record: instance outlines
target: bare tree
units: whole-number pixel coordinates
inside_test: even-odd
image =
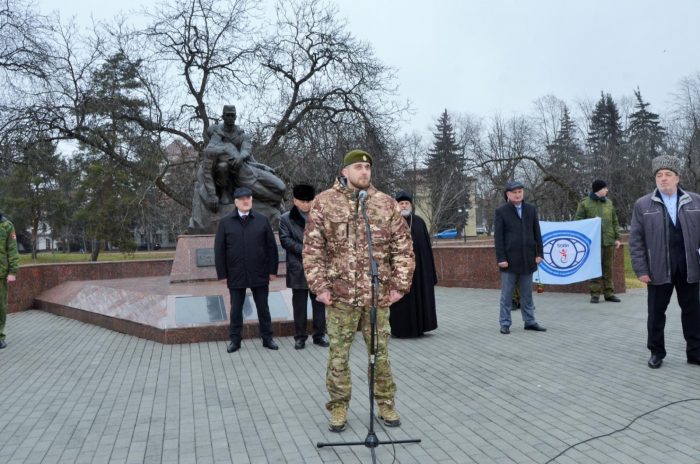
[[[46,59],[47,53],[46,45],[43,40],[43,36],[47,28],[44,18],[35,11],[33,3],[23,2],[16,0],[0,0],[0,72],[4,73],[7,78],[6,85],[13,85],[12,77],[20,73],[40,77],[44,76],[44,71],[41,65],[42,61]]]
[[[302,151],[294,148],[296,132],[312,124],[335,125],[334,135],[346,135],[335,143],[339,147],[353,143],[372,146],[380,160],[391,157],[388,134],[393,134],[394,120],[404,107],[393,103],[394,74],[375,57],[370,46],[355,39],[339,19],[335,9],[317,0],[280,2],[276,19],[263,39],[258,39],[263,27],[255,16],[255,3],[250,0],[176,0],[142,12],[148,23],[144,28],[133,29],[124,20],[96,26],[86,34],[79,33],[73,24],[54,18],[50,38],[50,57],[42,63],[42,73],[31,84],[21,88],[1,106],[0,133],[42,131],[55,140],[74,140],[103,154],[137,176],[146,177],[167,195],[189,210],[191,191],[171,182],[173,169],[190,169],[194,179],[194,159],[181,160],[178,165],[160,148],[146,170],[130,144],[139,138],[161,147],[178,140],[200,154],[207,141],[207,128],[218,120],[211,110],[238,97],[259,103],[248,112],[255,138],[255,152],[272,165],[290,162],[282,154]],[[110,76],[110,68],[119,71]]]
[[[345,22],[338,19],[338,9],[321,0],[279,1],[276,10],[276,22],[271,33],[264,39],[256,55],[260,67],[257,71],[255,80],[261,106],[262,144],[259,151],[263,153],[262,157],[273,155],[283,147],[282,141],[307,122],[326,121],[345,129],[358,125],[365,128],[365,133],[380,127],[389,132],[394,124],[394,118],[405,108],[393,103],[390,97],[395,93],[394,72],[378,60],[369,44],[357,40],[349,31]]]
[[[682,177],[682,184],[693,191],[700,189],[700,72],[681,80],[679,88],[675,94],[675,105],[669,129],[669,139],[674,152],[686,161],[687,172]]]
[[[540,146],[545,147],[551,144],[557,136],[559,132],[564,109],[566,107],[565,102],[553,95],[547,95],[534,100],[535,111],[532,117],[533,129],[537,136]]]

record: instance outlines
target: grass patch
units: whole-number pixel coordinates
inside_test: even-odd
[[[32,260],[31,254],[20,254],[20,265],[34,264],[55,263],[86,262],[90,261],[90,253],[72,253],[50,252],[42,252],[37,254],[37,260]],[[132,253],[112,252],[101,252],[98,256],[98,261],[119,261],[159,259],[172,259],[175,253],[173,249],[168,251],[136,252]]]
[[[624,259],[625,281],[627,289],[636,288],[644,288],[647,286],[645,284],[639,281],[636,275],[633,270],[631,262],[631,258],[629,250],[629,246],[624,246]]]

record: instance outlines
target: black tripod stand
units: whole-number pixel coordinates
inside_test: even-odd
[[[380,441],[374,431],[374,394],[375,372],[375,363],[377,348],[378,333],[377,324],[377,312],[379,285],[378,267],[376,262],[373,257],[371,231],[366,210],[365,201],[367,195],[365,191],[360,191],[358,198],[361,206],[363,218],[365,223],[366,235],[372,280],[372,304],[370,310],[370,324],[371,334],[370,341],[369,382],[369,400],[370,404],[368,433],[364,441],[348,442],[332,442],[326,443],[320,442],[316,443],[318,448],[333,446],[354,446],[363,445],[370,449],[373,463],[376,463],[375,449],[380,445],[391,444],[420,443],[421,439],[390,440]]]

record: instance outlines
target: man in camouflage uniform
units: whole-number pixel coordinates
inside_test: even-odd
[[[617,212],[612,202],[607,196],[609,190],[605,181],[596,179],[592,184],[591,193],[579,203],[575,216],[576,220],[588,219],[597,217],[601,218],[601,238],[602,276],[591,280],[590,285],[591,303],[595,304],[599,303],[601,292],[605,301],[614,302],[621,302],[620,298],[615,295],[614,290],[613,277],[614,249],[619,249],[621,245]]]
[[[13,224],[0,213],[0,349],[6,348],[5,335],[4,331],[6,320],[8,283],[15,281],[19,265],[19,257],[15,230]]]
[[[379,407],[379,417],[388,426],[400,426],[400,419],[394,408],[395,385],[392,378],[388,354],[389,324],[389,306],[410,290],[415,264],[410,233],[396,201],[370,185],[372,157],[364,151],[352,150],[344,157],[341,175],[332,188],[318,195],[308,215],[304,239],[303,259],[309,288],[327,308],[327,328],[330,344],[326,383],[331,399],[325,406],[331,413],[329,431],[340,432],[346,428],[347,410],[351,397],[351,377],[348,362],[351,345],[360,323],[369,355],[371,331],[369,316],[372,303],[372,286],[365,224],[358,195],[361,190],[367,192],[365,204],[373,241],[373,255],[378,267],[379,281],[379,296],[377,312],[377,337],[375,364],[375,398]]]

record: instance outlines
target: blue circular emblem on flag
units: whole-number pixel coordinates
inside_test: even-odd
[[[561,277],[565,277],[570,276],[577,272],[590,256],[591,241],[588,237],[576,231],[568,230],[559,230],[548,233],[543,236],[543,251],[544,259],[540,264],[541,269],[551,275]]]

